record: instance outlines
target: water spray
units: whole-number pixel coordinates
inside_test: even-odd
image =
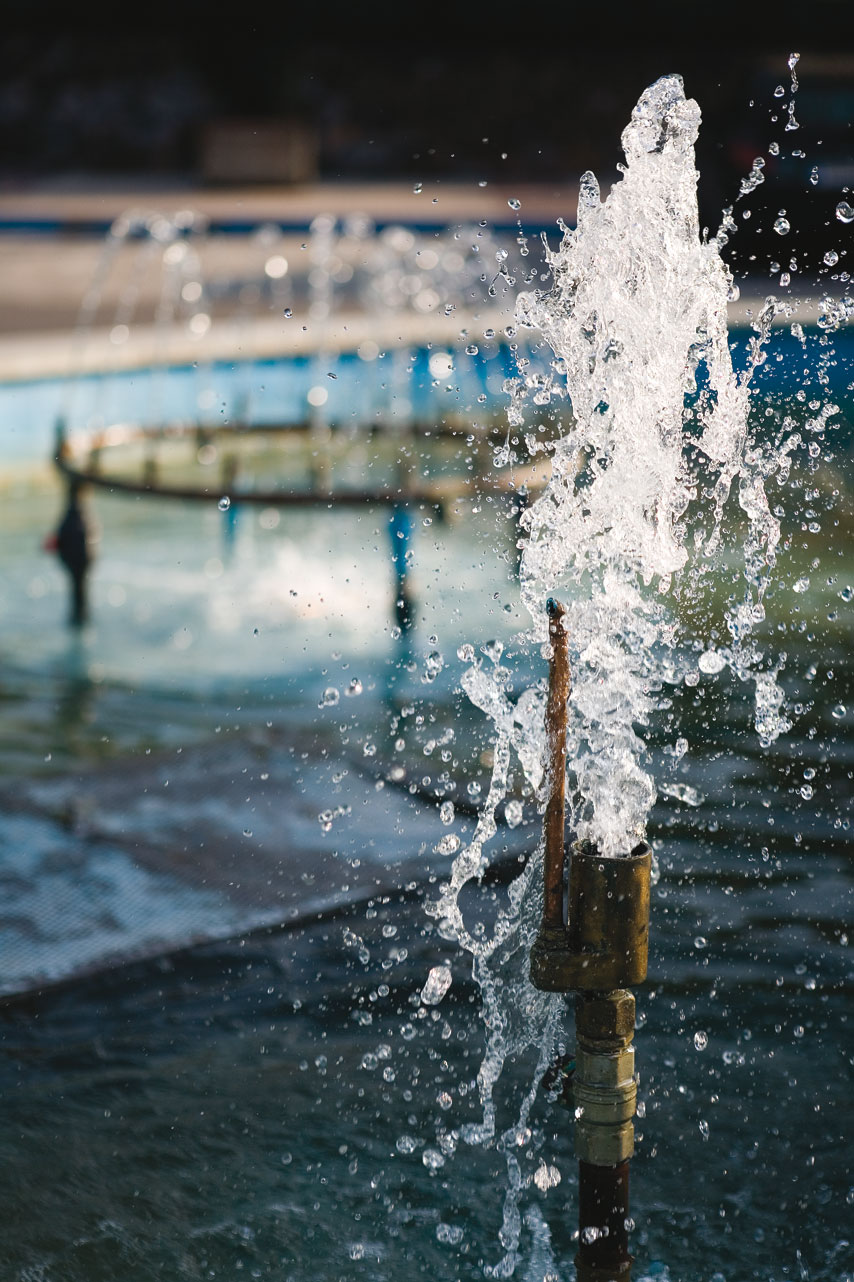
[[[563,1064],[554,1082],[576,1118],[575,1144],[579,1165],[579,1249],[576,1261],[578,1282],[629,1282],[632,1259],[628,1247],[629,1160],[633,1154],[637,1085],[632,1044],[636,1003],[630,988],[644,981],[647,970],[651,853],[643,842],[622,857],[604,858],[589,840],[573,845],[567,878],[565,836],[566,731],[570,681],[568,642],[563,606],[550,597],[547,606],[551,649],[546,717],[547,749],[543,918],[530,954],[531,980],[540,991],[574,993],[577,1049],[573,1069]]]

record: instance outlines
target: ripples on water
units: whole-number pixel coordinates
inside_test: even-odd
[[[98,500],[103,536],[95,587],[96,627],[76,651],[63,632],[64,584],[37,548],[58,500],[32,493],[4,500],[3,784],[3,983],[9,991],[40,972],[51,978],[117,957],[106,970],[8,1003],[2,1013],[3,1162],[6,1208],[0,1250],[4,1278],[66,1282],[153,1278],[396,1279],[405,1276],[478,1278],[496,1258],[505,1156],[465,1145],[458,1131],[480,1117],[474,1082],[484,1043],[474,988],[464,965],[423,912],[450,860],[434,848],[450,834],[464,839],[488,766],[486,728],[458,693],[458,643],[495,634],[511,645],[520,618],[491,514],[421,536],[417,564],[425,613],[409,653],[391,635],[383,522],[302,517],[267,532],[248,514],[229,564],[218,514]],[[789,579],[769,603],[768,628],[785,627],[787,695],[804,706],[791,733],[764,753],[749,728],[750,698],[730,674],[702,675],[663,712],[653,738],[657,777],[670,789],[652,814],[662,877],[654,893],[650,981],[639,995],[643,1119],[632,1183],[638,1277],[841,1280],[851,1275],[849,1171],[843,1137],[848,1106],[851,771],[850,505],[843,495],[822,531],[795,537]],[[542,1098],[519,1145],[526,1177],[523,1244],[533,1279],[538,1257],[572,1276],[575,1168],[568,1120]],[[535,840],[539,819],[522,795],[522,823],[499,828],[488,878],[497,898]],[[420,1000],[432,967],[450,966],[453,984],[438,1005]],[[508,1064],[506,1090],[530,1077],[530,1064]],[[449,826],[429,799],[438,792],[457,807]],[[816,500],[792,491],[789,524]],[[438,647],[448,664],[433,680],[427,656]],[[847,484],[840,469],[821,491]],[[340,700],[318,709],[331,686]]]

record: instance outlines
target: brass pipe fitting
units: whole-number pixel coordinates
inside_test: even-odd
[[[575,1005],[576,1026],[586,1045],[596,1050],[612,1051],[628,1044],[632,1039],[634,1030],[636,1005],[634,995],[626,989],[619,989],[605,993],[578,992]]]
[[[605,993],[579,993],[576,1000],[576,1070],[573,1078],[572,1092],[576,1123],[575,1142],[576,1154],[580,1161],[596,1166],[615,1166],[631,1157],[634,1149],[634,1130],[632,1122],[636,1109],[637,1079],[634,1070],[634,1049],[631,1044],[633,1038],[635,1005],[633,995],[623,989]]]
[[[565,926],[544,921],[531,950],[531,979],[536,988],[547,991],[606,991],[637,985],[645,980],[647,971],[651,854],[645,843],[637,846],[630,856],[602,858],[588,842],[573,846],[569,872],[568,921]]]
[[[634,1126],[630,1120],[620,1124],[602,1125],[593,1124],[582,1118],[576,1122],[575,1135],[575,1151],[578,1161],[599,1167],[612,1167],[630,1159],[634,1153]]]

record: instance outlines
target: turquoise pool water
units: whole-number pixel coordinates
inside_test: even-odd
[[[319,388],[321,413],[330,422],[344,426],[369,423],[377,419],[423,419],[461,414],[473,417],[505,412],[505,379],[519,376],[518,359],[532,362],[524,374],[543,368],[541,353],[521,333],[510,339],[503,335],[470,343],[383,350],[376,344],[362,344],[362,353],[111,372],[79,378],[0,383],[0,458],[9,463],[50,458],[56,422],[62,418],[71,429],[128,421],[149,425],[163,421],[284,423],[305,421],[310,409],[309,393]],[[778,399],[802,397],[801,404],[830,392],[845,408],[851,404],[854,336],[846,330],[829,336],[816,329],[805,330],[802,340],[783,328],[775,332],[767,360],[753,379],[759,396],[771,390]],[[732,346],[735,365],[743,369],[750,330],[734,330]]]

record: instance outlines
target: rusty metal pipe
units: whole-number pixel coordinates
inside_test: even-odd
[[[545,789],[547,798],[544,828],[544,894],[543,925],[560,928],[563,924],[564,846],[567,709],[570,692],[570,677],[567,634],[564,624],[564,607],[552,597],[547,603],[551,649],[548,696],[545,721],[547,750]]]

